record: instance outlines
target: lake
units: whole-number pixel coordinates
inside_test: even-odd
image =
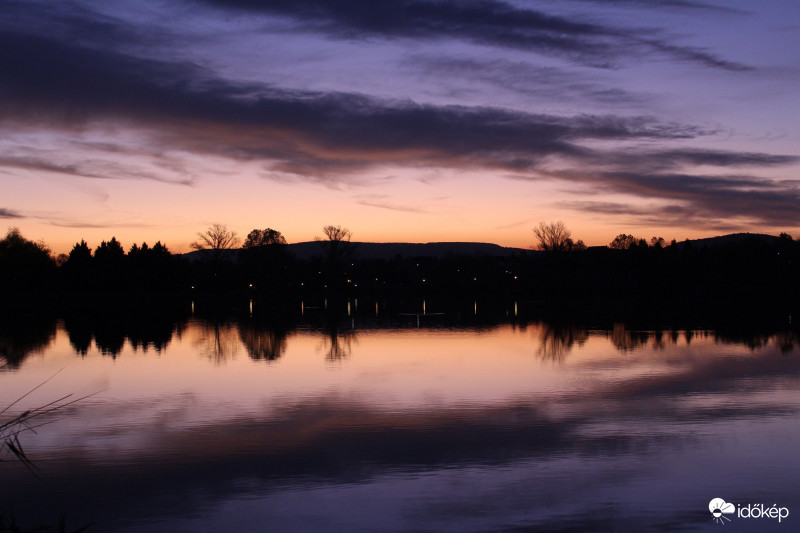
[[[8,406],[41,384],[1,416],[6,418],[65,396],[88,397],[38,420],[50,423],[19,435],[35,474],[6,452],[0,465],[0,510],[23,525],[56,524],[63,513],[70,529],[91,523],[90,532],[346,531],[350,532],[399,531],[716,531],[722,521],[729,531],[796,531],[800,522],[800,341],[795,328],[745,333],[687,328],[636,329],[623,323],[579,324],[520,319],[516,305],[483,321],[478,303],[457,316],[429,312],[383,315],[378,307],[330,318],[317,309],[303,307],[300,318],[279,322],[246,312],[236,318],[174,317],[70,317],[41,321],[20,319],[26,328],[6,327],[0,332],[0,350],[7,364],[0,371],[0,406]],[[714,497],[735,505],[715,517],[708,505]]]

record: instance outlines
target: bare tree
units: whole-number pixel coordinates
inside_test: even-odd
[[[235,260],[236,256],[229,251],[239,243],[239,239],[236,233],[225,226],[220,224],[214,224],[205,231],[197,234],[198,240],[190,244],[191,248],[202,252],[205,257],[213,266],[215,279],[223,263],[229,260]]]
[[[545,251],[566,251],[571,250],[574,244],[571,238],[571,233],[562,221],[548,223],[541,222],[533,230],[534,234],[538,240],[538,249]]]
[[[336,226],[329,225],[324,227],[323,230],[326,236],[328,241],[333,242],[349,242],[351,238],[351,233],[349,229]]]
[[[198,250],[225,250],[233,248],[239,243],[239,238],[235,232],[228,229],[225,225],[217,224],[213,224],[209,229],[204,232],[196,233],[200,239],[190,244],[191,248]]]
[[[315,237],[315,240],[322,246],[326,253],[328,261],[337,262],[341,260],[346,259],[352,250],[350,245],[351,233],[349,229],[330,225],[323,228],[326,238]]]
[[[315,237],[315,241],[319,243],[325,254],[325,264],[326,284],[332,294],[340,293],[345,290],[347,277],[346,272],[355,255],[354,244],[350,243],[351,235],[350,229],[330,225],[323,228],[326,238]]]

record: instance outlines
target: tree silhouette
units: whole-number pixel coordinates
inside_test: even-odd
[[[315,241],[319,243],[325,252],[326,259],[329,263],[338,264],[349,258],[353,253],[353,247],[350,242],[351,236],[350,230],[337,226],[328,225],[323,228],[326,238],[315,237]]]
[[[626,250],[637,246],[639,239],[632,235],[626,234],[619,234],[614,238],[608,246],[610,249]]]
[[[637,237],[631,234],[619,234],[607,247],[620,250],[639,249],[643,250],[648,248],[659,249],[666,248],[668,245],[663,237],[652,237],[649,242],[646,239]]]
[[[76,243],[73,247],[68,256],[68,261],[72,263],[88,265],[91,261],[92,257],[92,253],[86,242],[82,239],[80,243]]]
[[[93,259],[92,252],[85,240],[81,240],[80,243],[76,243],[68,255],[67,259],[62,266],[67,282],[74,288],[87,288],[94,282],[93,267]]]
[[[102,241],[95,251],[94,256],[98,261],[113,261],[118,260],[125,255],[123,247],[113,236],[108,242]]]
[[[47,284],[52,283],[55,270],[55,263],[46,245],[25,239],[17,228],[13,227],[7,231],[6,237],[0,240],[0,289],[5,288],[5,294],[18,291],[29,290],[40,291]]]
[[[227,226],[220,224],[214,224],[204,232],[197,232],[198,240],[189,244],[192,249],[200,251],[206,251],[210,256],[216,266],[222,258],[225,251],[234,248],[239,242],[239,238],[235,232],[227,228]]]
[[[145,241],[139,246],[134,243],[128,253],[129,280],[132,285],[138,289],[155,290],[164,290],[175,284],[174,263],[171,253],[159,240],[152,248]]]
[[[118,288],[123,285],[126,278],[125,271],[125,252],[119,241],[113,236],[108,242],[102,241],[100,245],[95,249],[93,262],[95,266],[94,271],[95,279],[100,285],[104,289]]]
[[[286,240],[280,232],[270,228],[263,229],[265,230],[254,229],[248,234],[244,242],[243,247],[245,249],[249,249],[261,246],[274,245],[283,245],[287,244]]]
[[[346,287],[345,278],[345,270],[348,264],[353,258],[355,250],[350,241],[351,237],[351,232],[346,228],[330,225],[323,228],[326,238],[324,239],[317,237],[315,239],[323,248],[325,255],[325,269],[328,287],[335,296]]]
[[[329,225],[324,227],[323,230],[329,242],[349,242],[351,238],[351,233],[349,229],[336,226]]]
[[[236,233],[228,229],[225,225],[218,224],[214,224],[204,232],[197,232],[198,240],[190,244],[191,248],[197,250],[209,250],[216,251],[225,250],[233,248],[239,243],[239,239]]]
[[[574,244],[571,238],[571,233],[562,221],[548,223],[541,222],[532,230],[538,241],[538,249],[545,251],[568,251],[574,248]],[[578,241],[582,244],[582,241]]]
[[[279,292],[287,287],[288,257],[286,251],[287,241],[280,232],[271,228],[262,229],[254,229],[248,234],[243,245],[243,249],[240,255],[240,262],[250,288],[255,288],[261,291],[267,291],[273,293]]]

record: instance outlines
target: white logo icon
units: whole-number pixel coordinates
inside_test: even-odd
[[[735,505],[727,502],[720,498],[714,498],[709,503],[709,510],[712,514],[714,522],[725,524],[725,521],[731,522],[730,518],[723,515],[732,514],[735,512]]]

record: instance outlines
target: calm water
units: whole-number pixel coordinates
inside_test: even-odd
[[[8,364],[0,372],[0,405],[6,406],[49,377],[57,375],[11,410],[39,406],[66,394],[97,394],[58,413],[51,423],[21,437],[38,470],[37,478],[16,461],[0,462],[0,504],[24,523],[55,523],[64,511],[71,529],[92,522],[91,531],[365,531],[717,531],[708,504],[716,496],[738,505],[773,504],[790,510],[787,519],[747,519],[729,514],[726,531],[797,531],[800,520],[800,350],[796,336],[784,333],[730,338],[710,330],[631,331],[621,324],[605,330],[539,323],[447,324],[438,316],[405,316],[387,324],[344,318],[334,327],[297,326],[277,328],[245,318],[238,321],[187,320],[143,328],[100,328],[89,320],[56,321],[34,334],[5,330],[0,345]]]

